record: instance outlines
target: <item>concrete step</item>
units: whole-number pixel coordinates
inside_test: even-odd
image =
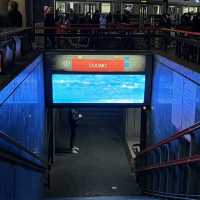
[[[85,108],[81,107],[83,108],[78,108],[79,111],[96,111],[97,112],[106,111],[110,112],[109,111],[115,112],[113,111],[119,112],[125,110],[124,108],[118,108],[114,107],[116,108],[112,107],[87,107]]]
[[[123,119],[124,110],[123,109],[111,108],[81,108],[80,107],[79,112],[83,114],[83,119],[79,121],[81,125],[86,124],[90,124],[88,125],[95,124],[111,124],[115,123],[114,124],[118,123],[121,124],[121,122]]]
[[[84,113],[80,113],[82,114],[84,118],[90,117],[97,118],[121,118],[123,115],[123,113],[110,113],[106,112],[96,113],[82,112]]]
[[[117,196],[113,196],[111,197],[79,197],[75,198],[77,197],[60,198],[49,198],[44,200],[158,200],[158,198],[154,198],[147,196],[139,196],[129,197]]]
[[[124,110],[120,109],[116,109],[112,108],[114,109],[108,108],[107,109],[105,108],[100,109],[102,108],[87,108],[89,109],[84,108],[80,108],[79,111],[84,114],[93,115],[111,115],[111,116],[115,115],[119,115],[123,114]]]

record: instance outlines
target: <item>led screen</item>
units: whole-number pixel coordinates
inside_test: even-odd
[[[53,69],[54,70],[63,71],[84,72],[143,72],[145,71],[146,61],[146,56],[142,55],[48,55],[47,58],[49,64]]]
[[[52,74],[52,89],[53,103],[58,104],[65,104],[74,103],[78,104],[91,103],[99,104],[103,103],[120,104],[139,104],[144,103],[145,85],[145,75],[121,75],[117,74],[113,75],[103,74]]]

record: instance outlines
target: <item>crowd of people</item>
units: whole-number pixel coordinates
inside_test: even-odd
[[[128,11],[121,15],[119,10],[114,15],[110,13],[106,14],[100,13],[99,9],[98,11],[97,9],[94,14],[92,14],[89,12],[88,11],[85,15],[83,14],[77,14],[72,10],[74,9],[70,9],[69,12],[64,14],[60,12],[60,9],[56,10],[55,17],[54,16],[52,8],[48,8],[48,10],[45,15],[45,27],[53,27],[58,26],[56,27],[63,26],[68,27],[72,25],[80,25],[84,24],[89,25],[97,25],[101,28],[106,28],[106,25],[112,23],[116,23],[114,24],[120,23],[129,24],[130,20]]]
[[[196,32],[200,32],[200,13],[186,13],[182,15],[181,20],[181,25],[187,27],[191,28],[192,30],[192,31]]]
[[[198,32],[200,32],[200,13],[185,13],[181,16],[181,19],[180,23],[177,24],[176,22],[174,25],[173,21],[172,16],[168,14],[163,14],[160,19],[160,21],[158,25],[160,27],[164,27],[169,28],[178,26],[180,28],[185,28],[191,31]]]
[[[82,26],[86,28],[97,27],[95,28],[100,28],[104,29],[108,27],[108,25],[115,25],[119,24],[121,27],[121,24],[129,24],[130,20],[129,12],[125,12],[122,16],[119,10],[114,14],[109,13],[107,14],[102,13],[98,10],[96,10],[94,14],[89,13],[88,11],[85,15],[83,14],[78,14],[73,11],[73,9],[70,9],[68,13],[64,13],[64,15],[58,8],[56,11],[54,16],[53,8],[49,7],[45,12],[45,21],[44,19],[45,32],[48,36],[46,42],[45,42],[47,45],[47,40],[50,40],[52,45],[50,46],[54,46],[55,42],[55,38],[52,33],[66,33],[66,29],[67,30],[71,32],[70,28],[72,28],[75,26]],[[59,43],[63,43],[61,38]],[[88,30],[84,30],[85,34]]]
[[[68,27],[71,25],[79,25],[86,24],[88,25],[93,24],[97,25],[101,28],[105,28],[107,24],[131,24],[131,15],[126,9],[122,15],[119,10],[115,14],[110,13],[106,14],[100,13],[100,10],[96,10],[94,14],[89,13],[88,11],[85,15],[83,14],[79,14],[75,13],[71,8],[68,13],[62,14],[59,9],[57,9],[55,14],[55,18],[53,17],[53,13],[51,12],[52,8],[49,8],[49,13],[48,11],[45,17],[45,26],[49,25],[52,26],[57,26],[55,25]],[[175,23],[173,17],[169,14],[165,14],[161,15],[159,22],[157,24],[158,27],[165,27],[169,28],[175,25],[179,25],[179,26],[191,28],[194,31],[200,31],[200,13],[184,13],[181,17],[180,23],[179,24]]]

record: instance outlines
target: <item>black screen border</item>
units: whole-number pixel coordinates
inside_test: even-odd
[[[90,55],[91,53],[95,55],[115,55],[113,54],[120,55],[141,55],[146,56],[146,62],[145,71],[139,72],[76,72],[70,71],[56,70],[52,70],[50,66],[47,65],[46,56],[44,55],[45,60],[46,72],[45,76],[46,84],[46,103],[48,106],[54,108],[65,107],[117,107],[140,108],[144,106],[149,106],[151,102],[151,93],[152,77],[153,55],[152,53],[146,52],[124,51],[68,51],[70,52],[66,51],[65,52],[61,51],[62,52],[50,52],[53,55],[68,55],[66,54],[73,55],[79,55],[77,54],[86,55]],[[52,84],[52,75],[54,74],[92,74],[117,75],[145,75],[145,88],[144,103],[58,103],[53,103]],[[49,52],[45,53],[49,54]]]

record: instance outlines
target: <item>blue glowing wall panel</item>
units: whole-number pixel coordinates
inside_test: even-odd
[[[44,93],[43,70],[43,58],[41,56],[36,59],[28,66],[14,79],[5,87],[0,92],[0,131],[2,131],[14,138],[33,152],[37,153],[39,155],[43,156],[44,150],[45,121],[45,110]],[[43,183],[42,175],[38,173],[20,166],[1,161],[0,162],[0,199],[5,200],[9,199],[22,200],[37,200],[41,199]],[[27,154],[26,154],[0,139],[0,147],[27,158],[32,159],[31,157],[27,157]]]
[[[169,136],[179,131],[192,125],[200,120],[200,74],[189,69],[165,58],[160,56],[156,56],[154,70],[153,86],[152,99],[152,110],[150,119],[151,121],[151,128],[149,136],[149,141],[152,145],[152,143],[156,143]],[[174,142],[175,147],[177,142]]]
[[[88,75],[66,74],[54,74],[52,77],[53,102],[57,104],[62,103],[79,103],[77,104],[86,103],[94,103],[98,104],[102,103],[123,104],[129,103],[133,104],[144,103],[145,85],[145,76],[143,75],[98,75],[92,74]]]

